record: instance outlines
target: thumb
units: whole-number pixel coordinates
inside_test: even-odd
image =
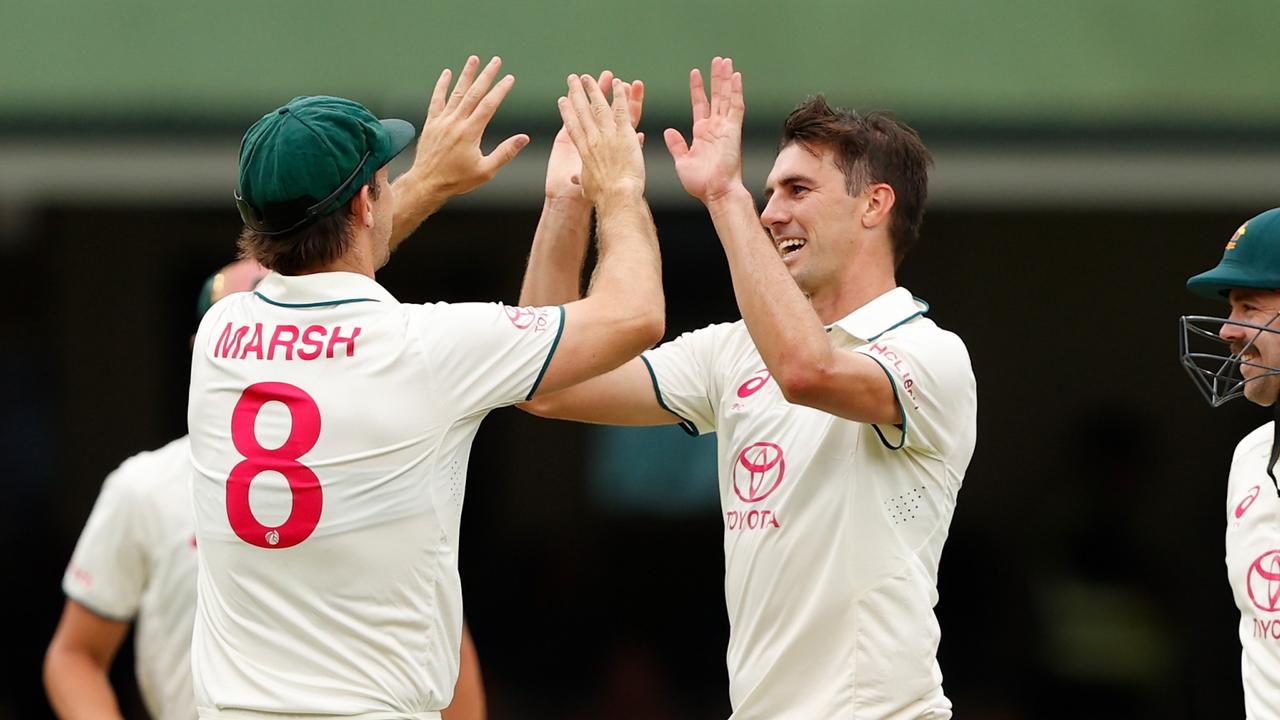
[[[664,131],[663,136],[668,149],[674,159],[679,159],[688,154],[689,148],[686,142],[680,133],[676,129],[669,128]]]
[[[502,167],[515,158],[523,148],[529,144],[530,140],[529,136],[524,134],[518,134],[507,139],[501,143],[489,154],[483,157],[483,165],[488,172],[495,173]]]

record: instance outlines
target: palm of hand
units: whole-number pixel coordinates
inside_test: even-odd
[[[741,129],[724,116],[715,116],[696,120],[692,129],[692,143],[687,153],[675,159],[677,174],[686,192],[698,198],[714,197],[741,183]]]
[[[566,129],[561,127],[554,140],[548,163],[545,187],[545,193],[548,198],[563,197],[581,197],[581,187],[573,182],[573,178],[579,176],[582,171],[581,159]]]

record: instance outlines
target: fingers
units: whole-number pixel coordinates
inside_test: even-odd
[[[621,129],[632,129],[629,104],[627,85],[620,80],[614,79],[612,89],[612,107],[614,115],[614,121],[616,126]]]
[[[704,91],[703,82],[700,70],[694,68],[690,74],[690,89],[693,118],[695,122],[709,115],[709,105]]]
[[[609,93],[613,85],[613,81],[616,77],[612,71],[607,69],[602,71],[598,79],[598,85],[601,93]]]
[[[523,148],[529,144],[530,139],[528,135],[518,134],[503,141],[488,155],[482,157],[482,164],[488,174],[495,174],[506,164],[515,158]]]
[[[731,58],[715,57],[712,62],[710,84],[711,88],[711,102],[710,115],[715,116],[723,116],[729,113],[731,105],[731,91],[733,70]]]
[[[588,142],[599,136],[599,128],[592,114],[591,103],[586,94],[582,77],[575,75],[569,75],[567,79],[568,88],[568,99],[571,106],[576,115],[580,136]],[[574,138],[576,144],[580,149],[583,145],[578,142],[578,138]]]
[[[443,70],[436,83],[429,103],[427,117],[430,118],[438,115],[444,108],[449,84],[452,74],[450,69],[447,68]]]
[[[721,76],[723,65],[723,59],[717,56],[712,60],[709,73],[710,97],[710,101],[709,116],[721,115],[722,97],[722,89]]]
[[[742,76],[740,72],[734,72],[732,76],[731,111],[731,115],[740,121],[745,113],[745,104],[743,90]]]
[[[641,80],[634,80],[629,84],[628,89],[627,96],[631,122],[634,127],[638,127],[642,114],[645,86]]]
[[[674,159],[678,160],[688,154],[689,148],[682,135],[675,129],[668,128],[664,132],[663,136],[667,147]]]
[[[473,84],[468,88],[458,106],[458,111],[465,116],[470,114],[476,107],[485,95],[501,67],[501,58],[495,55],[485,67]]]
[[[569,98],[565,97],[560,97],[557,102],[558,109],[560,113],[564,127],[576,147],[581,148],[586,142],[585,134],[577,112]]]
[[[467,91],[470,87],[473,81],[479,62],[479,58],[473,54],[467,60],[462,70],[459,75],[458,81],[445,107],[446,111],[456,108],[462,101]]]
[[[593,80],[588,74],[581,77],[583,89],[588,98],[593,116],[600,122],[609,112],[610,107],[608,102],[597,81]]]
[[[484,124],[488,123],[515,83],[515,77],[508,74],[495,86],[484,97],[475,108],[474,117]],[[460,111],[466,108],[461,106]]]

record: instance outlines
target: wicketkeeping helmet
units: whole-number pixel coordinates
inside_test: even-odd
[[[1248,365],[1265,371],[1257,378],[1280,374],[1280,368],[1241,359],[1263,332],[1280,332],[1280,314],[1261,325],[1208,316],[1183,316],[1180,320],[1180,360],[1199,391],[1212,406],[1217,407],[1243,394],[1245,382],[1240,372],[1241,366]],[[1260,214],[1241,225],[1227,243],[1222,259],[1215,268],[1189,278],[1187,288],[1201,296],[1225,301],[1232,289],[1280,290],[1280,207]],[[1220,337],[1219,332],[1227,324],[1252,330],[1249,341],[1239,352],[1231,353],[1229,342]]]

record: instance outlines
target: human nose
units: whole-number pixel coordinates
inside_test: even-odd
[[[1232,313],[1227,322],[1224,322],[1220,329],[1218,334],[1221,339],[1232,344],[1242,343],[1246,336],[1245,328],[1234,323],[1238,321],[1235,313]]]
[[[789,214],[786,210],[784,201],[781,199],[780,194],[775,194],[768,198],[766,205],[760,216],[761,222],[766,226],[771,226],[787,222],[789,218]]]

